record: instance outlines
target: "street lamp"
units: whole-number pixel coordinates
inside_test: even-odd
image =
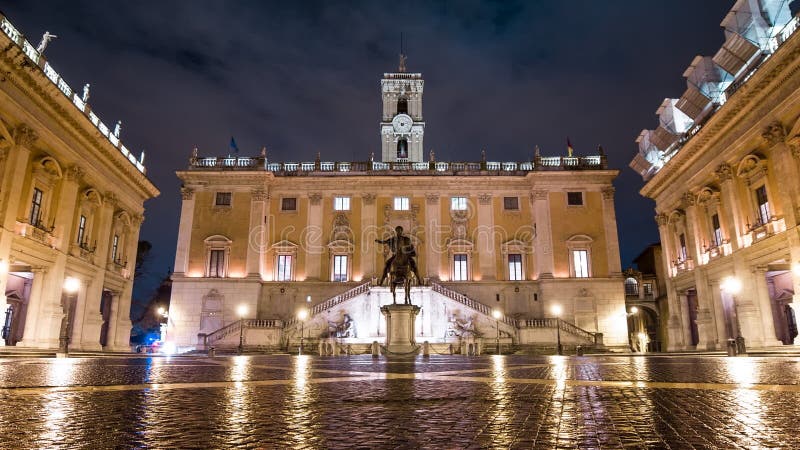
[[[638,307],[634,306],[633,305],[630,309],[630,313],[633,314],[637,314],[639,310]]]
[[[500,339],[499,330],[499,319],[500,319],[502,315],[501,311],[497,309],[493,309],[492,314],[496,321],[497,334],[496,337],[496,353],[500,355],[500,348],[499,337]]]
[[[300,343],[299,354],[302,354],[304,341],[304,322],[308,316],[308,311],[306,308],[302,308],[297,312],[297,317],[300,322],[301,328],[300,339]]]
[[[160,330],[160,334],[159,337],[162,344],[166,342],[166,335],[168,324],[168,311],[161,305],[157,310],[157,314],[160,318],[159,320],[160,324],[159,326]],[[161,322],[161,318],[166,320],[163,322]]]
[[[59,338],[59,353],[67,355],[69,350],[70,332],[70,326],[72,318],[72,303],[73,297],[80,290],[81,284],[79,279],[72,277],[66,277],[64,281],[63,288],[66,295],[65,299],[66,305],[64,318],[62,320]]]
[[[738,315],[738,310],[736,304],[736,300],[735,296],[741,292],[742,288],[742,282],[737,278],[732,276],[728,276],[721,281],[720,286],[721,292],[730,296],[734,314],[735,322],[735,335],[736,354],[745,354],[746,352],[745,340],[741,333],[741,328]]]
[[[557,320],[557,354],[562,356],[562,346],[560,336],[560,317],[562,313],[562,306],[556,304],[551,307],[552,314],[556,316]]]
[[[240,319],[240,331],[238,351],[239,354],[242,354],[243,350],[243,336],[244,322],[244,318],[248,311],[247,306],[242,304],[237,307],[237,313]]]

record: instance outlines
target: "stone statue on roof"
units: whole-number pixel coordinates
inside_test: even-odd
[[[40,42],[36,49],[39,54],[43,53],[49,43],[53,38],[57,38],[58,36],[49,33],[49,31],[45,31],[45,32],[42,37]]]
[[[407,56],[401,53],[399,56],[399,65],[398,72],[403,73],[405,73],[407,69],[406,68],[406,64]]]

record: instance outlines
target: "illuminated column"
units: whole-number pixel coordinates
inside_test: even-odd
[[[745,231],[743,225],[740,220],[741,216],[740,211],[740,206],[737,199],[735,185],[734,185],[732,168],[728,164],[724,163],[717,168],[715,173],[721,187],[722,205],[721,207],[729,232],[734,235],[729,237],[733,251],[743,247],[742,237]]]
[[[675,302],[678,306],[679,310],[675,315],[670,314],[670,331],[675,328],[674,336],[676,341],[673,344],[672,339],[673,334],[670,334],[670,342],[667,351],[671,351],[691,349],[691,319],[688,296],[686,291],[678,292],[674,290],[670,290],[677,298]],[[675,323],[671,323],[673,320]]]
[[[267,220],[265,207],[268,196],[266,192],[262,189],[255,189],[251,193],[250,224],[249,222],[248,243],[246,257],[246,276],[260,279],[262,255],[266,248],[266,224]]]
[[[539,279],[546,278],[553,278],[554,264],[552,252],[549,194],[548,190],[533,190],[531,193],[531,198],[533,202],[533,221],[535,229],[535,237],[534,241],[536,265]]]
[[[800,156],[797,147],[786,142],[786,133],[782,123],[775,121],[763,130],[762,137],[767,147],[771,152],[769,159],[770,167],[770,172],[775,174],[778,188],[778,195],[786,227],[789,229],[800,223],[800,184],[796,180],[800,180],[800,176],[794,155]],[[795,180],[795,182],[785,182],[785,180]]]
[[[614,196],[615,189],[610,185],[602,189],[603,207],[603,220],[607,253],[608,267],[609,276],[613,277],[617,276],[621,276],[621,263],[618,234],[615,211]]]
[[[681,350],[689,344],[690,340],[685,340],[684,333],[684,323],[681,316],[681,305],[686,303],[681,303],[678,293],[672,284],[671,258],[673,250],[670,245],[670,234],[668,226],[668,217],[664,214],[658,214],[655,218],[657,223],[662,244],[662,263],[665,270],[666,277],[665,281],[667,293],[668,307],[669,314],[668,321],[668,338],[667,351]]]
[[[195,204],[194,193],[194,189],[187,187],[181,187],[182,202],[175,260],[174,274],[180,276],[184,275],[188,267],[188,258],[190,246],[193,222]]]
[[[322,195],[319,193],[310,193],[307,219],[307,228],[303,234],[305,239],[305,280],[321,280],[321,258],[327,253],[322,242]]]
[[[669,217],[665,214],[658,214],[655,218],[657,223],[662,247],[662,255],[664,263],[664,268],[666,272],[667,280],[673,276],[673,268],[672,263],[675,259],[675,248],[673,244],[673,234],[669,228]]]
[[[63,252],[68,252],[71,242],[71,234],[74,228],[74,222],[76,211],[77,194],[80,181],[83,176],[84,172],[80,167],[75,166],[71,166],[64,171],[64,177],[61,183],[59,195],[51,204],[51,208],[55,210],[54,223],[54,233],[57,237],[57,248]]]
[[[103,277],[88,280],[83,278],[80,279],[80,289],[77,293],[77,299],[74,310],[72,312],[70,319],[72,323],[72,332],[70,338],[70,347],[77,349],[97,351],[101,349],[99,342],[99,333],[102,320],[98,324],[99,314],[99,297],[102,290],[102,283]],[[96,337],[94,332],[93,328],[96,328]]]
[[[40,325],[39,321],[42,314],[43,296],[43,287],[46,281],[47,271],[43,268],[34,266],[31,270],[33,274],[33,278],[29,296],[22,341],[18,345],[22,347],[33,347],[36,343],[36,332]]]
[[[769,289],[766,278],[767,266],[763,265],[759,265],[754,267],[752,271],[753,281],[753,288],[756,299],[756,303],[760,311],[761,321],[761,325],[760,329],[762,332],[763,338],[762,342],[755,342],[754,345],[759,346],[778,346],[783,344],[776,337],[771,299],[769,293]]]
[[[496,280],[497,276],[497,266],[495,258],[494,225],[492,205],[492,196],[489,194],[478,194],[477,221],[477,254],[479,258],[479,268],[482,280]]]
[[[273,218],[270,213],[271,209],[270,193],[265,192],[264,197],[264,212],[266,221],[263,225],[261,233],[261,244],[259,258],[259,272],[262,280],[267,279],[272,277],[272,273],[270,269],[271,265],[267,258],[270,246],[269,236],[270,237],[269,229],[272,225]]]
[[[116,329],[114,333],[115,338],[114,341],[107,341],[113,350],[126,351],[130,351],[130,333],[132,324],[130,319],[131,301],[133,281],[133,268],[136,258],[140,228],[143,218],[142,216],[132,216],[130,229],[127,234],[126,249],[125,255],[128,260],[127,267],[130,272],[128,280],[124,283],[122,292],[118,306],[117,316],[114,321],[109,320],[109,327],[113,327]]]
[[[687,192],[683,195],[682,204],[686,213],[686,234],[687,244],[689,255],[687,256],[694,261],[694,267],[700,266],[702,253],[700,240],[701,234],[698,225],[696,198],[692,193]]]
[[[437,279],[440,277],[441,267],[441,254],[440,239],[441,217],[440,198],[438,193],[427,193],[426,198],[425,214],[426,222],[426,231],[425,235],[426,241],[426,250],[425,254],[426,262],[426,276],[433,279]],[[444,273],[448,273],[448,269],[444,269]]]
[[[371,277],[380,276],[376,272],[375,266],[376,254],[374,241],[377,237],[377,228],[376,223],[377,219],[376,202],[376,195],[373,193],[363,193],[361,196],[361,216],[360,220],[361,226],[361,231],[360,256],[362,279],[366,280]]]
[[[786,232],[792,269],[793,289],[794,294],[792,303],[788,305],[792,308],[796,318],[800,318],[800,228],[797,227]],[[800,334],[794,338],[793,345],[800,345]]]
[[[103,203],[96,213],[95,227],[96,245],[94,257],[94,264],[106,270],[109,260],[109,251],[112,239],[113,213],[118,201],[115,194],[111,192],[106,192]]]
[[[116,291],[112,291],[110,312],[108,321],[109,323],[106,342],[106,347],[113,347],[116,340],[117,327],[113,325],[116,323],[119,314],[120,292]]]
[[[727,337],[725,326],[725,315],[719,295],[719,290],[718,286],[710,283],[706,271],[702,269],[698,269],[693,272],[694,277],[698,308],[698,334],[701,334],[700,329],[700,318],[702,315],[704,322],[706,338],[700,341],[705,343],[702,349],[711,350],[719,347],[720,343],[724,342]],[[700,349],[699,343],[697,348]]]

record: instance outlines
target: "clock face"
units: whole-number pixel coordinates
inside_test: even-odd
[[[412,118],[406,114],[402,113],[394,117],[392,124],[395,132],[402,133],[410,133],[413,123]]]

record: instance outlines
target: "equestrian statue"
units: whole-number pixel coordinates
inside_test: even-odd
[[[419,274],[415,259],[416,252],[411,240],[408,236],[403,235],[403,229],[400,225],[395,228],[396,236],[383,240],[375,240],[376,243],[388,245],[393,255],[386,260],[384,269],[378,285],[383,285],[384,280],[389,276],[389,284],[393,298],[393,302],[396,303],[396,286],[403,285],[405,292],[405,304],[411,304],[410,291],[412,273],[416,281],[417,285],[423,285],[423,280]]]

